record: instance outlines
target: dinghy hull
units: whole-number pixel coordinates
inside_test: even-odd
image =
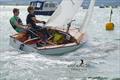
[[[82,39],[82,41],[78,44],[74,43],[76,42],[72,43],[65,44],[59,45],[53,45],[41,47],[36,47],[36,45],[28,45],[24,44],[23,48],[22,46],[22,51],[29,52],[36,52],[42,54],[43,54],[47,55],[45,54],[50,55],[58,55],[63,54],[74,51],[75,50],[76,50],[86,42],[86,39]],[[14,48],[18,50],[21,50],[20,47],[21,44],[23,44],[23,42],[21,42],[14,37],[15,36],[10,36],[10,45]]]

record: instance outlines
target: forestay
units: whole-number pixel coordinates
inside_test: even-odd
[[[70,22],[73,18],[77,12],[81,5],[83,1],[84,0],[63,0],[56,10],[47,22],[46,25],[46,26],[59,27],[64,26]]]

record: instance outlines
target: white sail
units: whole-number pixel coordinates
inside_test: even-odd
[[[81,5],[83,1],[84,0],[63,0],[57,9],[53,14],[47,22],[46,25],[47,26],[59,27],[57,26],[61,27],[59,26],[64,26],[70,22],[73,18],[77,12]]]
[[[81,26],[80,27],[80,31],[81,31],[87,27],[89,23],[92,16],[93,11],[94,9],[94,5],[96,0],[91,0],[88,11],[86,13],[85,17]]]

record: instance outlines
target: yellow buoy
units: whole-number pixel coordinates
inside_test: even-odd
[[[106,30],[114,30],[114,23],[110,22],[106,24]]]
[[[112,6],[111,9],[110,16],[109,23],[106,24],[106,30],[114,30],[114,23],[111,22],[113,11],[112,10]]]

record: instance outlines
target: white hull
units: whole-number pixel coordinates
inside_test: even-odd
[[[37,47],[33,45],[27,45],[25,44],[22,50],[26,52],[36,52],[41,54],[45,54],[56,55],[67,53],[73,51],[77,49],[83,44],[86,42],[85,36],[82,38],[85,38],[81,40],[79,44],[74,43],[76,42],[72,43],[59,45],[53,45],[41,47]],[[10,36],[10,45],[17,49],[17,50],[21,50],[19,49],[21,44],[24,44],[18,40],[15,39],[14,36]],[[73,31],[71,31],[72,33],[73,36]]]

